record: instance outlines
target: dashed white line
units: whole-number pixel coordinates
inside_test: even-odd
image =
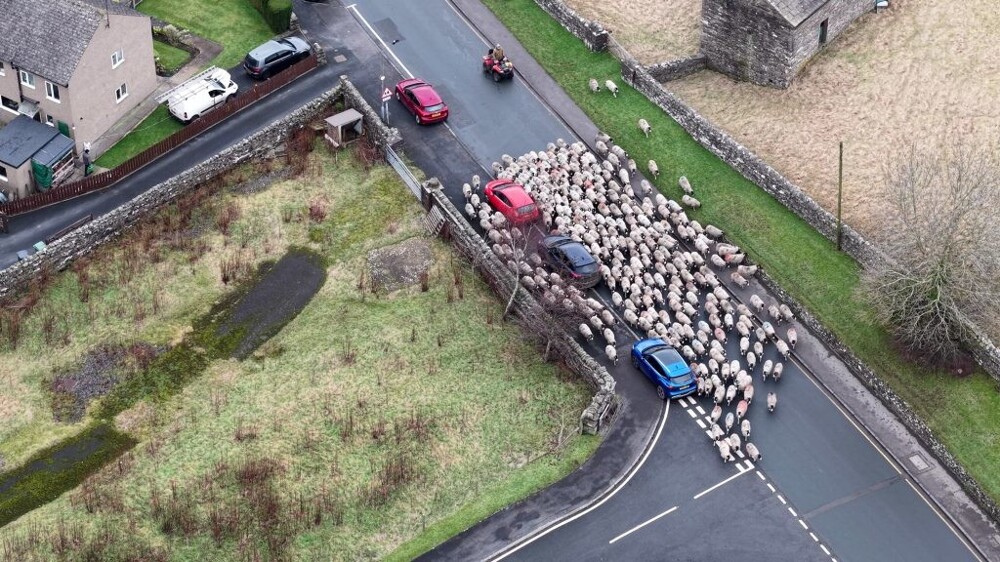
[[[695,419],[696,423],[698,424],[700,428],[705,429],[707,429],[707,424],[706,426],[705,422],[700,419]]]
[[[772,484],[768,483],[767,485],[771,492],[775,494],[776,490]]]
[[[793,517],[797,517],[797,514],[792,507],[788,506],[790,507],[787,508]]]
[[[704,409],[699,405],[696,405],[695,408],[697,412],[701,415],[706,415],[706,413]]]
[[[800,524],[804,529],[804,530],[808,530],[808,527],[806,523],[802,519],[798,519],[798,521]]]
[[[737,450],[736,452],[737,456],[741,458],[745,458],[745,456],[742,450]]]
[[[699,493],[692,498],[696,500],[705,495],[724,485],[738,477],[750,471],[746,469],[741,469],[738,473],[726,479],[703,491]],[[738,464],[736,468],[740,468]]]
[[[710,430],[706,430],[706,434],[709,438],[714,440],[714,436],[712,432]]]
[[[786,501],[781,494],[776,494],[776,495],[779,500],[784,506],[786,503]]]
[[[368,29],[371,34],[376,38],[385,50],[395,61],[408,78],[413,78],[413,74],[408,69],[389,47],[364,17],[357,8],[355,4],[351,4],[346,8],[354,11],[355,14]]]
[[[820,547],[824,552],[825,554],[829,556],[831,554],[827,547],[825,545],[821,544],[820,543]],[[834,562],[836,562],[836,559],[833,559]]]
[[[684,410],[689,414],[691,418],[697,418],[697,414],[694,410],[688,409]]]
[[[678,506],[675,506],[646,521],[634,527],[610,540],[608,544],[612,544],[630,534],[644,527],[669,514],[676,510]]]
[[[812,532],[810,531],[809,533],[811,537],[815,542],[819,542],[819,540],[817,536]]]
[[[758,470],[756,472],[758,476],[762,481],[766,481],[766,479],[763,474]],[[771,491],[773,492],[774,491],[773,487],[771,487]],[[770,484],[768,484],[769,486],[770,488]]]

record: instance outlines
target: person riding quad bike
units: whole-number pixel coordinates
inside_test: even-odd
[[[503,63],[504,57],[504,52],[502,48],[498,42],[494,48],[490,49],[488,53],[495,60],[498,65]]]

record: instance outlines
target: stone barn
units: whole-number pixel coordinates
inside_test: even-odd
[[[827,45],[861,15],[875,7],[875,0],[703,0],[702,15],[701,50],[705,57],[709,68],[755,84],[781,88],[787,88],[796,74],[812,56]]]

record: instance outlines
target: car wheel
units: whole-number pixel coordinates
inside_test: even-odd
[[[419,114],[416,114],[415,117],[415,121],[417,125],[423,124],[422,123]]]
[[[662,386],[657,386],[657,393],[658,397],[662,400],[666,400],[667,398],[666,392],[664,390]]]
[[[639,369],[639,363],[637,359],[634,355],[632,355],[631,360],[633,367],[636,367],[634,368]]]

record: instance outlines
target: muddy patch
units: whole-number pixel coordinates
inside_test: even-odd
[[[56,375],[47,385],[51,394],[53,415],[56,422],[75,423],[81,420],[90,402],[109,393],[118,382],[146,368],[165,348],[143,343],[138,343],[130,346],[103,345],[93,350],[86,355],[81,366],[69,372]]]
[[[372,250],[368,255],[368,273],[372,289],[379,292],[391,292],[417,283],[421,275],[428,271],[434,260],[428,241],[424,238],[411,238],[397,244]]]

